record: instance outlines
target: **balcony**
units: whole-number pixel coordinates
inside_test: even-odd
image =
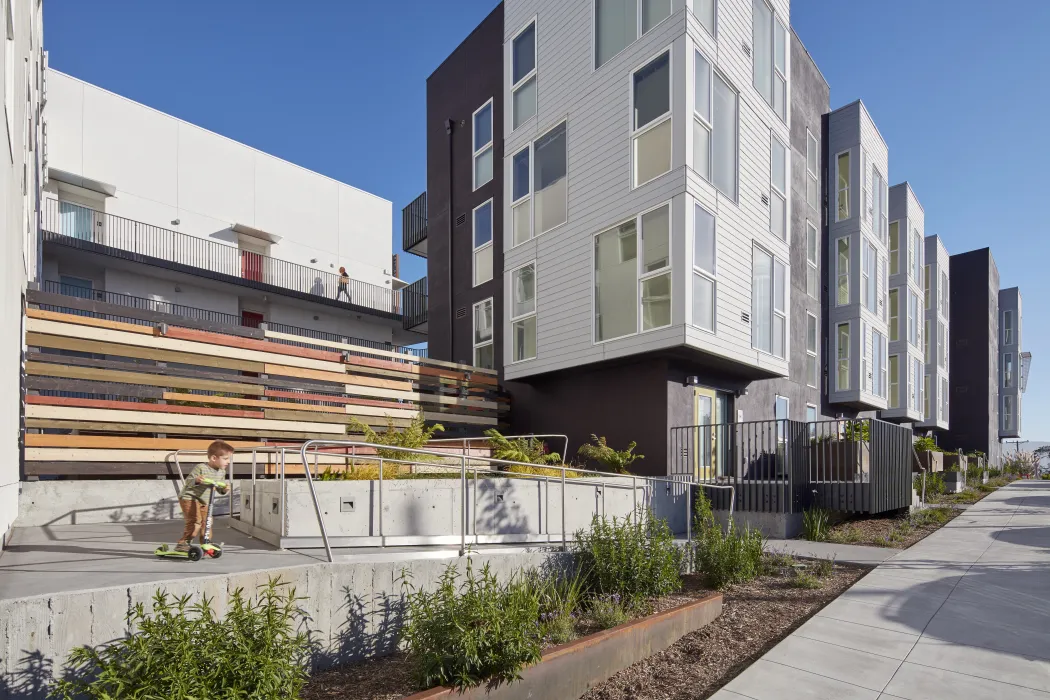
[[[247,287],[389,319],[402,320],[402,291],[351,279],[345,294],[340,291],[340,275],[242,249],[226,243],[181,233],[73,204],[47,199],[42,212],[42,240],[47,245],[60,245]]]
[[[427,193],[424,192],[403,209],[403,231],[402,235],[403,241],[402,247],[405,251],[427,258]]]
[[[426,276],[411,284],[402,291],[404,307],[403,324],[404,329],[423,333],[427,332],[428,310],[428,282]]]

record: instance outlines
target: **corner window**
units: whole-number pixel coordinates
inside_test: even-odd
[[[512,247],[522,243],[532,238],[531,168],[531,146],[526,146],[512,157],[511,174]]]
[[[940,395],[941,419],[946,422],[949,420],[949,386],[948,379],[942,377],[940,384]]]
[[[787,187],[787,148],[771,134],[771,167],[770,190],[770,231],[781,240],[787,240],[787,199],[786,195]]]
[[[837,364],[836,375],[836,391],[848,391],[850,387],[850,323],[838,323],[836,330],[836,360]]]
[[[712,121],[711,107],[712,101],[712,72],[710,62],[699,52],[695,52],[694,61],[694,112],[693,135],[693,161],[692,166],[695,172],[706,180],[711,181],[711,155]]]
[[[755,247],[753,251],[752,308],[751,322],[752,328],[752,347],[781,358],[785,357],[786,345],[786,267],[782,262],[761,248]]]
[[[646,213],[641,216],[640,236],[642,249],[641,270],[641,314],[643,331],[668,326],[671,322],[670,224],[670,205],[668,204]]]
[[[899,355],[891,355],[889,358],[889,408],[900,408],[900,360]]]
[[[692,324],[700,328],[713,332],[715,327],[716,280],[715,276],[716,262],[715,216],[698,204],[694,206],[693,294]]]
[[[931,414],[930,378],[930,374],[923,374],[923,415],[925,420],[930,420],[934,417]]]
[[[908,291],[908,340],[909,344],[916,348],[919,348],[919,300],[917,295],[913,291]]]
[[[900,309],[899,296],[899,291],[897,288],[889,290],[889,321],[888,325],[889,337],[890,342],[895,342],[899,340]]]
[[[838,155],[836,159],[836,221],[842,221],[851,217],[851,187],[850,152],[846,151]]]
[[[1013,353],[1006,353],[1003,357],[1003,372],[1002,387],[1008,389],[1013,387]]]
[[[493,179],[493,104],[491,99],[473,114],[473,189],[476,190]]]
[[[1009,345],[1013,344],[1013,310],[1005,310],[1003,313],[1003,345]]]
[[[753,0],[753,79],[755,87],[782,120],[786,122],[787,68],[787,33],[784,25],[764,0]]]
[[[566,222],[567,218],[567,165],[566,122],[562,122],[513,155],[511,159],[511,207],[512,247],[521,244]]]
[[[712,111],[713,126],[711,156],[711,183],[723,194],[735,202],[737,198],[738,168],[738,94],[717,72],[714,73]]]
[[[818,386],[818,321],[817,317],[812,314],[807,313],[806,354],[806,376],[807,386],[815,388]]]
[[[531,23],[512,39],[511,54],[512,129],[516,129],[535,115],[537,110],[537,72],[536,49],[536,23]]]
[[[671,15],[671,0],[595,0],[594,7],[595,31],[595,69],[599,68],[605,63],[665,19]]]
[[[806,224],[807,236],[807,278],[806,282],[807,288],[807,293],[813,298],[819,300],[820,296],[819,247],[819,238],[817,229],[811,221],[807,220]]]
[[[916,412],[921,412],[923,408],[923,382],[924,370],[922,361],[914,357],[910,359],[912,363],[911,392],[911,409]]]
[[[640,186],[671,170],[671,150],[672,134],[671,111],[670,53],[668,50],[632,75],[632,96],[633,112],[632,137],[634,160],[634,187]]]
[[[931,265],[925,265],[923,269],[924,304],[924,310],[930,310],[931,306]]]
[[[943,321],[938,321],[937,348],[937,357],[938,365],[941,369],[945,367],[946,351],[946,328]]]
[[[942,270],[940,278],[939,298],[939,302],[941,313],[947,319],[949,315],[949,280],[947,272]]]
[[[493,330],[493,300],[490,298],[473,305],[474,317],[474,331],[473,335],[474,345],[474,365],[484,369],[494,369]]]
[[[836,240],[836,306],[848,305],[850,301],[850,237],[844,236]]]
[[[864,291],[864,304],[867,309],[873,313],[877,313],[877,252],[873,244],[869,241],[865,241],[864,249],[865,253],[862,270],[862,288]]]
[[[900,249],[899,224],[898,220],[889,224],[889,241],[888,245],[889,255],[889,275],[897,275],[900,271],[900,258],[899,253]]]
[[[887,237],[888,219],[887,209],[888,191],[885,181],[877,170],[873,166],[872,171],[872,226],[877,237],[885,245]]]
[[[512,362],[516,362],[536,358],[537,333],[536,328],[536,294],[535,263],[531,263],[512,272],[511,279],[511,326]]]
[[[493,221],[493,200],[490,199],[473,210],[473,285],[476,286],[489,281],[493,278],[493,260],[492,243]]]
[[[913,232],[912,245],[913,249],[912,253],[911,264],[912,278],[918,283],[921,278],[921,272],[923,264],[923,252],[922,237],[917,228]]]
[[[817,138],[807,129],[807,149],[806,153],[807,171],[807,201],[813,210],[820,212],[820,189],[818,171],[819,173],[819,146]]]
[[[933,358],[931,344],[930,319],[924,319],[923,329],[924,351],[923,359],[924,363],[928,364],[933,362]]]
[[[872,330],[873,359],[873,393],[880,398],[886,398],[887,372],[887,364],[886,360],[887,348],[886,337],[878,331]]]
[[[694,0],[693,9],[693,14],[704,28],[711,36],[715,36],[716,32],[716,0]]]
[[[1004,431],[1012,431],[1014,428],[1014,396],[1010,395],[1005,395],[1003,398],[1003,412],[1002,419]]]

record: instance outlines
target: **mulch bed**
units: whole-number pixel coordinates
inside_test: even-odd
[[[962,510],[951,509],[951,513],[943,523],[924,521],[913,516],[893,517],[876,517],[852,519],[830,527],[828,541],[835,543],[905,549],[920,541],[940,528],[962,513]],[[945,510],[951,507],[946,505]]]

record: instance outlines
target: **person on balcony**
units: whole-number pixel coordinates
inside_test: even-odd
[[[350,278],[344,267],[339,267],[339,273],[340,273],[336,298],[338,301],[340,294],[345,294],[347,302],[351,303],[351,298],[348,290]]]

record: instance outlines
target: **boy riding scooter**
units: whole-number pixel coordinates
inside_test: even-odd
[[[156,552],[157,556],[183,557],[195,560],[199,559],[202,553],[214,557],[221,555],[221,548],[210,544],[210,520],[208,516],[213,491],[217,490],[222,494],[228,493],[229,485],[224,481],[234,450],[233,446],[217,439],[208,448],[207,453],[208,461],[195,466],[186,479],[179,496],[179,502],[184,518],[185,525],[182,537],[178,542],[174,550],[170,550],[163,544]],[[199,537],[200,548],[191,544],[194,537]]]

